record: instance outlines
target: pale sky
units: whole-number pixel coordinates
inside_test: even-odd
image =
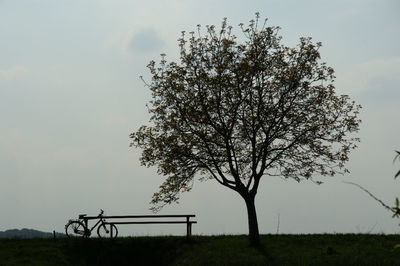
[[[249,0],[202,1],[186,0],[131,1],[125,0],[0,0],[0,231],[24,227],[47,231],[63,231],[66,221],[82,213],[95,215],[101,207],[109,215],[138,214],[150,214],[149,202],[164,178],[156,173],[156,168],[147,168],[139,165],[140,150],[129,147],[129,134],[150,119],[145,105],[151,98],[139,76],[149,77],[146,65],[152,59],[158,60],[161,53],[166,53],[169,60],[177,59],[177,40],[182,30],[189,31],[195,30],[197,24],[219,26],[224,16],[235,29],[240,22],[247,23],[257,11],[269,19],[268,25],[282,27],[281,34],[285,44],[294,46],[300,36],[309,36],[323,44],[321,51],[322,59],[336,70],[338,94],[346,94],[363,106],[359,148],[352,152],[348,166],[350,174],[328,178],[315,178],[325,182],[319,186],[311,182],[298,182],[276,178],[266,178],[262,180],[256,202],[261,233],[275,233],[280,215],[279,233],[399,233],[399,221],[391,218],[391,214],[358,188],[342,183],[348,181],[359,183],[390,205],[399,194],[400,181],[392,179],[400,163],[393,165],[394,149],[400,150],[399,124],[400,94],[400,0],[321,1]],[[196,214],[198,223],[193,228],[193,234],[247,234],[245,202],[236,194],[213,181],[195,183],[192,191],[182,195],[180,203],[165,207],[159,214]],[[183,226],[132,225],[119,228],[123,235],[185,234]]]

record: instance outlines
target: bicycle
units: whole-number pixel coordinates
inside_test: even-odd
[[[105,238],[109,237],[116,238],[118,234],[118,231],[116,227],[113,223],[107,223],[103,217],[104,211],[101,209],[99,215],[96,217],[86,217],[86,214],[80,214],[78,220],[69,220],[65,227],[65,232],[68,237],[82,237],[87,238],[91,236],[91,232],[97,227],[97,235],[101,238]],[[88,219],[95,219],[98,218],[98,220],[95,225],[90,228],[88,226]]]

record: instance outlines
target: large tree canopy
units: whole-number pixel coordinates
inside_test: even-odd
[[[195,178],[216,180],[220,184],[237,192],[245,199],[248,210],[250,237],[253,244],[258,243],[258,228],[254,204],[254,199],[261,179],[265,176],[279,176],[298,180],[311,178],[315,175],[331,176],[348,171],[344,166],[351,149],[356,147],[357,138],[349,134],[358,130],[360,120],[356,117],[360,107],[346,95],[337,95],[333,86],[334,70],[320,60],[319,48],[321,44],[312,42],[311,38],[302,38],[294,49],[283,45],[278,34],[279,28],[259,25],[258,14],[248,27],[240,26],[243,33],[238,39],[232,32],[232,27],[224,20],[219,31],[213,26],[207,26],[207,32],[203,33],[199,24],[197,31],[182,35],[179,40],[180,58],[179,62],[167,62],[164,54],[159,64],[153,61],[148,66],[152,76],[151,82],[147,84],[152,92],[153,100],[149,103],[150,125],[140,127],[138,131],[131,134],[132,145],[143,149],[141,163],[147,166],[157,166],[159,173],[165,175],[166,179],[158,192],[154,194],[152,202],[156,208],[177,200],[180,192],[191,190]]]

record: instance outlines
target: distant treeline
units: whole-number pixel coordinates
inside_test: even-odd
[[[38,230],[30,229],[22,228],[24,229],[12,229],[4,231],[0,231],[0,238],[52,238],[54,237],[53,233],[47,232],[43,232]],[[67,236],[65,234],[56,232],[56,237],[58,238],[62,238]]]

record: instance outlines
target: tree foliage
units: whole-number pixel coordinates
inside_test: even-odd
[[[166,176],[166,180],[160,187],[160,191],[154,194],[152,202],[156,208],[178,200],[181,192],[190,190],[196,177],[202,180],[213,179],[222,185],[236,191],[244,198],[254,197],[263,176],[279,176],[296,180],[309,179],[315,174],[330,176],[348,171],[344,165],[351,149],[356,147],[357,138],[349,134],[358,130],[360,121],[357,117],[360,107],[346,95],[337,95],[333,83],[335,77],[333,69],[320,61],[320,43],[315,43],[309,38],[301,38],[298,45],[292,48],[282,45],[278,27],[269,27],[260,23],[258,15],[246,27],[240,23],[241,37],[237,38],[224,18],[220,29],[207,25],[205,33],[199,24],[196,32],[184,33],[179,40],[180,56],[178,62],[168,62],[163,54],[160,62],[151,61],[148,65],[152,78],[148,85],[152,93],[153,100],[149,103],[150,125],[144,125],[131,135],[132,145],[143,149],[141,163],[147,166],[157,166],[159,173]]]

